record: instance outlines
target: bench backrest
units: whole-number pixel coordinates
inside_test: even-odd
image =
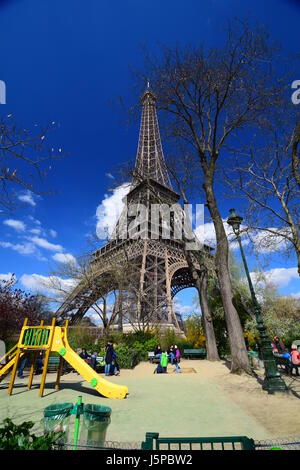
[[[206,349],[184,349],[184,354],[206,354]]]

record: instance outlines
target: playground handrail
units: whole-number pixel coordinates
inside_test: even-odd
[[[12,352],[17,349],[18,343],[17,344],[13,346],[14,347],[10,349],[4,356],[0,358],[0,362],[1,362],[5,359],[10,355],[11,355]],[[16,350],[13,354],[14,357],[16,354]]]

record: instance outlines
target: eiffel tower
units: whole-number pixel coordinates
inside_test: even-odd
[[[173,298],[182,289],[195,286],[187,261],[182,240],[175,237],[177,217],[172,216],[169,225],[170,237],[166,239],[163,235],[163,225],[160,216],[158,224],[154,225],[151,204],[162,204],[168,207],[178,204],[180,197],[172,187],[163,153],[156,110],[156,97],[147,84],[146,90],[141,97],[142,111],[137,155],[130,190],[127,196],[127,204],[117,224],[113,235],[108,242],[91,256],[89,268],[90,273],[89,281],[82,280],[66,299],[56,313],[58,323],[69,318],[71,324],[80,321],[92,305],[98,300],[101,287],[112,269],[123,270],[128,263],[131,268],[127,279],[123,280],[122,295],[120,291],[114,306],[113,313],[115,318],[123,313],[125,304],[129,305],[131,321],[143,324],[149,322],[153,324],[161,323],[172,325],[178,330],[182,329],[180,318],[174,311]],[[146,216],[138,223],[132,225],[132,221],[136,220],[141,205],[146,208]],[[126,220],[125,236],[120,237],[121,228]],[[132,236],[132,232],[138,228],[138,236]],[[135,208],[130,216],[128,207]]]

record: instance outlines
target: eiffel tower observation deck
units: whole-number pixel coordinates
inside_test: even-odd
[[[156,98],[148,85],[141,98],[142,112],[137,153],[130,190],[124,201],[124,209],[108,242],[91,256],[88,273],[66,299],[56,313],[59,322],[69,319],[71,324],[79,321],[98,299],[113,290],[117,295],[111,315],[111,324],[118,323],[120,329],[127,324],[133,324],[135,329],[141,329],[148,325],[164,324],[173,326],[178,330],[182,329],[181,317],[174,311],[173,298],[182,289],[195,285],[187,263],[184,243],[180,236],[182,232],[182,225],[179,223],[182,211],[178,203],[180,197],[173,189],[163,152],[156,110]],[[162,217],[163,211],[170,214],[169,219]],[[159,207],[158,212],[153,211],[153,207]],[[175,211],[169,210],[175,207]]]

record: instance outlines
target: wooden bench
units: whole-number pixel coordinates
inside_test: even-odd
[[[198,358],[202,359],[206,358],[206,349],[184,349],[184,357],[190,359],[194,358]]]
[[[300,365],[298,365],[291,363],[289,359],[276,354],[274,354],[275,359],[277,366],[278,366],[282,369],[283,367],[285,371],[288,375],[292,375],[292,372],[294,368],[295,368],[297,376],[299,373],[299,371]]]

